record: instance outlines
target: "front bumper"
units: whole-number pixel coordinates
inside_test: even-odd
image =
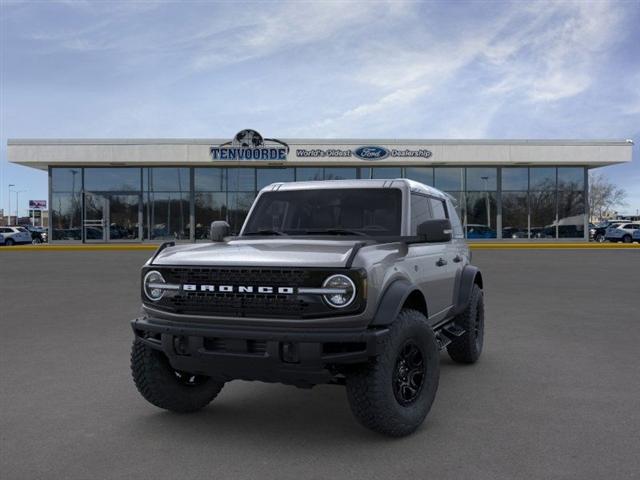
[[[210,376],[223,381],[237,379],[284,383],[302,386],[335,382],[340,376],[340,366],[363,363],[379,354],[382,340],[388,333],[388,329],[329,330],[321,329],[298,331],[280,328],[253,328],[186,324],[147,317],[141,317],[130,322],[136,338],[151,347],[164,353],[174,369]]]

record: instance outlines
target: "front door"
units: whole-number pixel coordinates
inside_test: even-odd
[[[97,193],[85,193],[84,238],[86,242],[133,241],[141,241],[141,196],[137,194]]]

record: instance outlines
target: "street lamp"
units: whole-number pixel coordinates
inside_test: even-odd
[[[16,186],[13,184],[9,184],[8,187],[9,204],[8,209],[8,225],[11,225],[11,187],[12,187]]]
[[[16,195],[16,217],[15,222],[17,226],[18,223],[19,205],[19,194],[27,191],[25,190],[18,190],[20,191],[15,191]]]

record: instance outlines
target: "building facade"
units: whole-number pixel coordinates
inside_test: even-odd
[[[55,242],[131,242],[173,240],[190,241],[207,240],[210,222],[227,219],[234,232],[238,232],[257,192],[270,183],[312,180],[368,178],[409,178],[448,192],[455,198],[468,239],[534,239],[539,240],[588,239],[588,169],[631,161],[632,142],[628,140],[587,141],[555,140],[497,140],[269,139],[252,130],[244,130],[231,139],[150,139],[68,140],[18,139],[7,142],[10,162],[48,171],[49,178],[50,239]]]

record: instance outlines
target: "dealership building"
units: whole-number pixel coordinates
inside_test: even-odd
[[[469,239],[534,239],[542,241],[588,240],[588,169],[631,161],[633,142],[629,140],[422,140],[392,139],[267,139],[252,130],[244,130],[231,139],[13,139],[8,141],[8,161],[49,172],[49,237],[55,242],[133,242],[170,240],[197,241],[207,239],[210,223],[215,220],[227,220],[235,233],[239,230],[253,200],[260,189],[274,182],[369,178],[409,178],[448,192],[455,199]]]

